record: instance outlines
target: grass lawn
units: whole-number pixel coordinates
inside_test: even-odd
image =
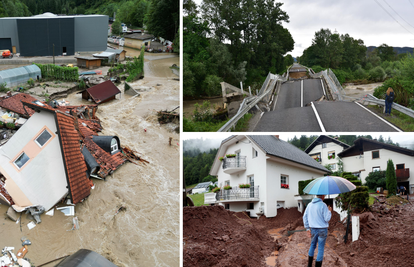
[[[372,206],[375,200],[375,198],[371,196],[369,196],[369,206]]]
[[[388,117],[384,116],[383,111],[383,107],[380,107],[376,105],[368,105],[367,108],[374,112],[386,120],[395,125],[404,131],[414,131],[414,118],[413,118],[398,111],[394,109],[390,110],[392,115]]]
[[[201,205],[209,206],[208,204],[204,204],[204,193],[198,193],[200,194],[188,195],[193,201],[194,202],[194,206],[203,206]]]

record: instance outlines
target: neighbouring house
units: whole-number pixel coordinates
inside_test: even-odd
[[[79,93],[83,94],[82,95],[82,98],[87,100],[91,99],[92,100],[97,104],[105,103],[106,102],[115,99],[117,94],[120,94],[121,92],[112,81],[109,80],[104,82],[87,89]]]
[[[212,182],[202,182],[204,183],[200,183],[195,186],[192,191],[192,194],[201,193],[203,193],[208,192],[209,188],[210,185],[214,185],[213,184]]]
[[[264,215],[267,217],[276,217],[278,208],[286,208],[295,207],[299,204],[295,197],[298,193],[298,181],[320,177],[329,172],[327,169],[317,162],[304,152],[296,147],[286,142],[279,139],[278,136],[266,135],[257,135],[247,136],[241,135],[239,136],[232,136],[222,141],[215,160],[210,171],[210,175],[217,176],[218,180],[218,184],[221,189],[216,195],[217,203],[224,205],[226,209],[233,211],[245,211],[250,212],[250,216],[254,217]],[[238,188],[242,184],[249,184],[251,188]],[[226,185],[232,186],[231,190],[223,190]]]
[[[102,59],[101,58],[82,56],[79,56],[75,57],[77,60],[77,66],[81,68],[92,69],[98,68],[102,65],[101,64]]]
[[[2,202],[11,205],[15,211],[20,212],[33,207],[41,207],[48,210],[61,200],[68,197],[75,204],[84,200],[90,193],[92,184],[90,177],[104,179],[128,160],[122,152],[119,138],[115,136],[98,136],[97,132],[101,130],[99,121],[86,114],[91,110],[93,114],[96,107],[92,106],[89,110],[84,106],[79,108],[71,107],[60,107],[54,108],[39,101],[28,102],[22,101],[25,108],[29,108],[35,112],[6,144],[0,147],[0,197]]]
[[[397,179],[398,185],[403,185],[412,193],[414,193],[414,150],[407,149],[365,138],[359,138],[354,141],[354,145],[337,154],[342,159],[344,171],[352,173],[360,178],[363,183],[370,172],[379,171],[385,171],[387,168],[387,163],[390,158],[395,165]]]
[[[330,165],[332,171],[338,171],[338,166],[339,158],[337,155],[345,149],[349,148],[350,146],[340,141],[336,138],[324,135],[321,135],[311,143],[305,150],[306,153],[314,159],[321,164],[325,166]]]
[[[77,52],[91,52],[102,51],[106,49],[107,43],[108,16],[104,15],[89,15],[59,16],[48,12],[43,14],[27,17],[7,17],[0,18],[0,46],[4,49],[8,49],[14,53],[20,53],[21,56],[42,56],[73,55]]]
[[[11,87],[27,83],[27,82],[31,77],[34,81],[39,79],[43,77],[41,75],[41,71],[39,67],[35,65],[29,65],[27,66],[26,66],[10,69],[0,71],[0,84],[2,84],[6,83],[6,87]]]
[[[104,52],[115,53],[116,55],[116,61],[119,62],[124,61],[126,57],[126,52],[128,52],[122,49],[118,49],[106,48],[108,49]]]
[[[33,102],[38,100],[37,99],[28,94],[24,93],[16,93],[18,94],[11,95],[9,94],[2,99],[0,99],[0,107],[8,112],[13,112],[17,114],[22,117],[27,118],[34,114],[33,110],[27,107],[24,107],[23,103],[21,101]]]
[[[93,54],[93,57],[101,59],[101,62],[104,63],[114,63],[116,61],[116,57],[117,57],[116,53],[112,52],[106,52],[105,50],[105,52]]]
[[[128,34],[124,36],[125,40],[124,46],[140,49],[144,46],[150,46],[151,42],[151,41],[154,37],[154,36],[150,34],[145,34],[143,31],[142,33],[138,33]]]

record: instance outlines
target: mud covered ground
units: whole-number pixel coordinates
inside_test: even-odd
[[[288,209],[279,209],[277,217],[268,219],[262,216],[259,221],[255,218],[249,218],[245,213],[234,213],[217,206],[211,207],[185,207],[183,227],[184,245],[183,257],[185,266],[274,266],[287,267],[306,266],[307,262],[310,239],[304,231],[297,231],[288,236],[288,231],[295,230],[303,230],[302,215],[296,208]],[[360,217],[360,239],[352,243],[351,229],[348,235],[348,243],[343,243],[346,229],[344,222],[340,222],[339,215],[334,212],[331,220],[324,256],[323,266],[363,266],[367,267],[408,266],[414,261],[414,205],[397,197],[391,202],[381,203],[375,203],[371,211],[367,211],[361,214],[352,214]]]
[[[30,220],[26,215],[22,215],[22,232],[19,225],[5,217],[7,207],[0,204],[0,248],[7,246],[15,247],[15,253],[21,246],[21,237],[29,238],[32,243],[28,248],[27,258],[36,266],[57,258],[71,254],[82,248],[94,250],[113,262],[118,266],[179,266],[179,244],[180,240],[179,205],[180,186],[179,179],[179,134],[174,131],[178,124],[170,124],[162,125],[158,123],[155,110],[176,108],[179,104],[179,83],[169,67],[173,64],[179,65],[179,57],[145,59],[145,78],[130,84],[135,89],[142,87],[150,88],[137,97],[122,94],[118,99],[99,105],[98,114],[104,129],[101,135],[117,135],[121,141],[121,146],[127,146],[137,151],[149,164],[136,164],[128,163],[122,166],[104,181],[94,180],[95,186],[90,195],[83,203],[76,205],[75,210],[80,226],[79,230],[69,231],[72,227],[72,217],[67,217],[56,209],[53,217],[41,215],[42,222],[30,231],[27,226]],[[82,99],[79,94],[73,93],[66,98],[73,105],[91,103]],[[114,215],[120,206],[125,206],[126,210]],[[173,138],[172,146],[168,145],[169,137]],[[55,266],[55,262],[45,266]],[[123,93],[123,85],[119,88]]]

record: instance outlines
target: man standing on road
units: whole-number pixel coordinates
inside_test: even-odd
[[[323,201],[325,197],[324,195],[319,195],[310,202],[305,211],[303,218],[304,225],[308,232],[308,235],[311,239],[311,243],[310,248],[308,254],[308,267],[312,267],[313,258],[316,247],[318,244],[318,252],[316,260],[316,267],[321,267],[323,259],[324,252],[324,248],[326,241],[328,233],[329,222],[331,218],[332,207],[326,205]]]

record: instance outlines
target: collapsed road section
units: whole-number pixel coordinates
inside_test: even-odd
[[[11,219],[16,220],[19,216],[15,214],[27,211],[34,217],[36,224],[41,222],[40,215],[50,210],[60,201],[66,201],[69,205],[79,203],[89,196],[94,185],[91,178],[104,179],[128,161],[144,161],[137,157],[131,149],[121,147],[120,139],[116,136],[99,136],[98,134],[102,129],[100,121],[96,116],[97,105],[83,106],[58,106],[54,108],[43,102],[36,100],[30,102],[26,99],[20,101],[21,108],[29,118],[25,124],[0,148],[0,202],[10,206],[8,214]],[[61,210],[66,214],[71,214],[73,207]]]

